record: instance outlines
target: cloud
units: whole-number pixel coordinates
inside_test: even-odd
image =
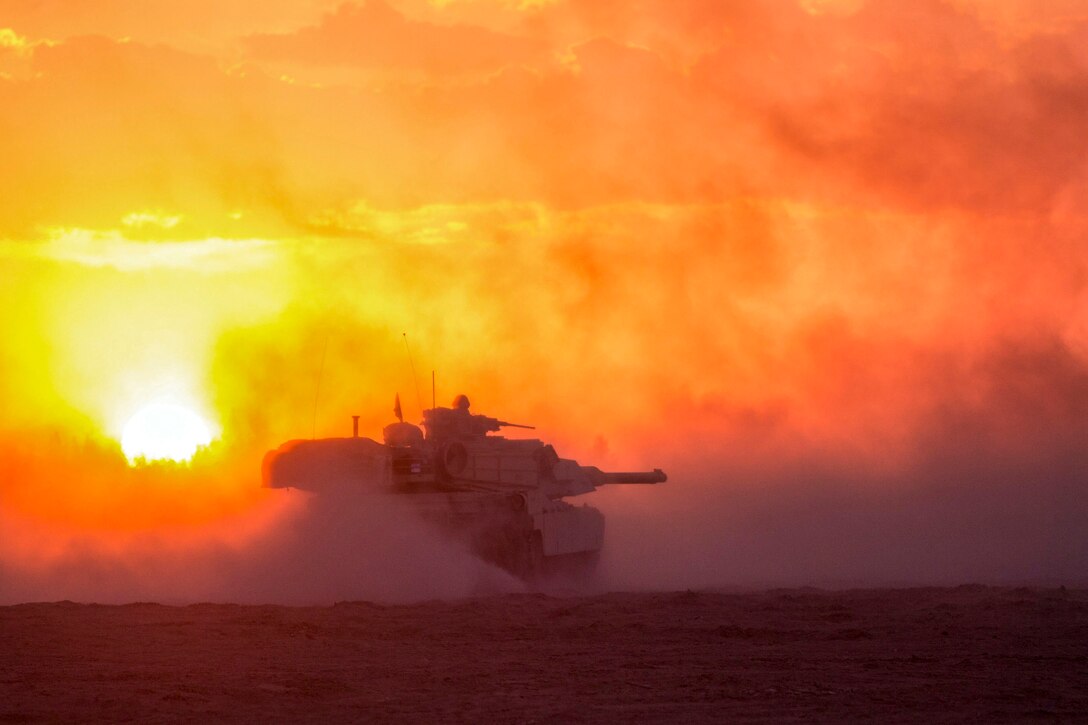
[[[68,0],[11,0],[5,3],[5,22],[21,33],[35,38],[59,41],[87,35],[99,35],[116,40],[129,38],[151,43],[164,43],[191,50],[227,52],[239,35],[260,31],[274,32],[284,27],[294,27],[318,17],[338,4],[340,0],[196,0],[180,4],[167,0],[88,0],[76,4]]]
[[[131,241],[118,232],[102,233],[79,229],[55,229],[49,243],[40,250],[41,256],[46,259],[94,267],[108,267],[125,272],[159,268],[186,268],[200,271],[206,274],[221,271],[239,271],[267,265],[275,259],[274,245],[267,240],[252,239],[242,240],[227,240],[215,238],[164,243]]]
[[[990,32],[978,17],[940,1],[901,7],[893,3],[869,2],[857,14],[844,18],[823,18],[768,27],[769,33],[738,37],[698,62],[691,73],[699,84],[739,100],[742,107],[760,115],[763,127],[775,136],[768,144],[791,151],[791,159],[808,178],[845,182],[852,195],[870,195],[874,204],[940,206],[1023,212],[1045,209],[1065,185],[1083,175],[1083,158],[1077,153],[1068,154],[1070,140],[1084,121],[1081,95],[1086,64],[1075,52],[1077,31],[1037,37],[1010,44]],[[766,57],[766,64],[751,65],[753,57]]]
[[[668,62],[666,53],[607,36],[571,44],[561,62],[499,62],[490,74],[451,85],[410,75],[392,76],[379,84],[315,88],[276,80],[255,63],[227,70],[209,57],[140,44],[81,37],[34,53],[35,77],[1,87],[14,112],[3,121],[16,147],[5,183],[8,233],[25,233],[35,225],[29,210],[47,205],[52,225],[104,229],[140,209],[164,209],[219,237],[227,216],[248,211],[237,233],[252,236],[299,225],[328,207],[364,202],[387,208],[513,200],[573,207],[619,202],[714,202],[742,196],[789,198],[826,204],[1047,214],[1086,184],[1075,141],[1082,122],[1084,62],[1075,51],[1076,32],[1005,43],[973,16],[936,1],[909,12],[873,1],[851,16],[809,15],[796,7],[772,12],[758,3],[718,14],[719,41],[686,67]],[[413,63],[426,38],[409,37],[418,24],[437,34],[460,33],[464,27],[419,23],[385,6],[345,6],[312,31],[348,24],[347,39],[368,14],[408,35],[396,41]],[[921,47],[899,28],[934,25]],[[478,60],[470,53],[448,67],[465,71]],[[82,190],[91,185],[110,190],[88,203]],[[83,134],[71,134],[67,119],[80,117]],[[374,68],[406,67],[375,57]]]
[[[369,68],[418,70],[432,76],[493,72],[509,65],[516,65],[538,59],[542,51],[540,44],[533,39],[516,37],[469,25],[446,25],[410,20],[381,0],[367,0],[359,5],[345,3],[334,12],[324,16],[320,24],[287,34],[260,34],[249,37],[245,43],[255,58],[266,60],[353,66]]]
[[[25,37],[21,37],[10,28],[0,28],[0,51],[7,53],[12,53],[18,56],[23,56],[27,55],[31,52],[32,44]]]

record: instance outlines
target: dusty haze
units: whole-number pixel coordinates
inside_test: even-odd
[[[609,517],[600,588],[666,588],[814,584],[1084,582],[1088,561],[1088,245],[1087,241],[1088,15],[1079,2],[830,0],[716,2],[463,1],[216,3],[94,3],[12,2],[0,24],[0,459],[0,599],[325,601],[451,597],[519,587],[409,521],[367,513],[332,524],[310,504],[258,488],[261,455],[287,438],[347,434],[354,413],[371,436],[389,421],[395,391],[412,419],[420,408],[400,333],[408,331],[425,399],[429,370],[438,370],[439,405],[465,391],[478,412],[532,425],[564,455],[611,469],[666,468],[667,485],[608,489],[586,499]],[[128,467],[117,444],[124,422],[145,403],[166,395],[209,420],[218,440],[189,466]]]

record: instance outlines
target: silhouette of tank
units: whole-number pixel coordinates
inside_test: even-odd
[[[294,488],[328,494],[363,492],[396,496],[426,519],[467,540],[472,550],[480,557],[528,580],[554,572],[586,573],[594,567],[603,542],[604,517],[595,507],[570,505],[564,498],[590,493],[605,484],[656,484],[667,480],[661,468],[646,472],[607,472],[560,457],[552,446],[537,439],[511,439],[491,434],[503,428],[533,428],[469,412],[469,398],[459,394],[450,408],[437,407],[423,411],[423,428],[403,421],[398,398],[394,410],[400,420],[384,427],[382,443],[358,435],[357,415],[352,437],[289,441],[265,455],[262,468],[263,486],[274,488]]]

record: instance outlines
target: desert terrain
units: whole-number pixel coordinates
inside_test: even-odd
[[[1088,717],[1088,590],[968,587],[832,591],[803,589],[738,592],[605,593],[591,596],[533,593],[392,605],[348,601],[325,607],[280,606],[38,603],[0,607],[0,723],[90,720],[121,722],[230,721],[676,722],[681,721],[969,721],[1082,720]]]

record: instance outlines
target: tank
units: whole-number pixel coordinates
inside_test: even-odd
[[[358,416],[354,421],[352,437],[288,441],[265,455],[262,467],[263,486],[273,488],[294,488],[332,496],[361,493],[391,496],[448,533],[465,540],[474,554],[528,581],[553,573],[585,575],[593,571],[604,540],[604,516],[595,508],[566,501],[610,484],[657,484],[668,480],[662,469],[640,472],[609,472],[559,456],[553,447],[538,439],[513,439],[494,434],[505,428],[533,428],[470,412],[468,397],[459,394],[450,408],[436,407],[423,411],[422,428],[403,421],[398,398],[394,410],[399,420],[384,427],[382,442],[358,436]]]

